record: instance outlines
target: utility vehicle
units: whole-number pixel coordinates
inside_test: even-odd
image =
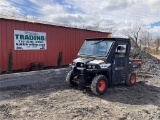
[[[131,43],[130,39],[120,38],[88,38],[90,39],[85,39],[85,41],[80,50],[78,54],[78,57],[70,64],[71,70],[68,74],[66,78],[66,81],[69,85],[74,86],[90,86],[90,87],[92,91],[95,95],[100,95],[105,94],[109,84],[125,83],[126,84],[130,86],[134,85],[136,82],[136,74],[134,73],[134,69],[136,68],[140,68],[141,66],[141,60],[139,59],[129,59],[131,47]]]

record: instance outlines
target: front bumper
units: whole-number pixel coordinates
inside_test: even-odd
[[[73,69],[72,67],[73,71],[74,80],[79,82],[80,83],[85,83],[87,80],[87,73],[85,68],[78,68],[74,67]]]
[[[89,69],[78,67],[73,67],[72,65],[73,74],[75,82],[76,81],[80,82],[81,83],[85,83],[91,81],[93,77],[101,72],[104,72],[108,69]]]

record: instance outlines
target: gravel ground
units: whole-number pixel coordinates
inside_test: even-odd
[[[62,68],[60,69],[55,69],[45,70],[37,71],[25,72],[19,73],[9,74],[5,74],[0,76],[0,88],[4,88],[14,86],[27,85],[37,83],[43,83],[53,81],[53,79],[50,79],[51,75],[52,72],[55,75],[51,78],[55,78],[53,77],[57,78],[58,77],[59,79],[59,75],[64,73],[65,69],[67,74],[67,71],[68,73],[69,68]]]
[[[5,82],[1,82],[0,97],[0,120],[54,120],[90,120],[90,119],[95,120],[123,120],[127,119],[132,120],[160,120],[160,81],[159,76],[148,76],[144,75],[137,78],[137,82],[135,86],[129,87],[124,86],[126,85],[116,85],[109,87],[106,94],[102,96],[94,96],[89,89],[81,89],[71,88],[66,85],[65,80],[66,75],[70,69],[64,69],[62,70],[51,71],[44,74],[30,75],[14,78],[5,79],[5,81],[9,81],[15,80],[22,81],[33,81],[28,84],[30,85],[23,85],[15,86],[12,84],[7,87]],[[35,81],[42,81],[38,83],[33,83]]]

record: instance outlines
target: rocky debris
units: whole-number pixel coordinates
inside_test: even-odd
[[[43,119],[52,120],[91,120],[89,119],[96,120],[123,120],[127,119],[144,120],[158,120],[160,113],[160,100],[159,102],[160,96],[160,82],[158,77],[151,78],[143,80],[144,78],[138,77],[136,85],[131,87],[127,87],[123,85],[118,85],[112,86],[108,89],[106,94],[102,96],[94,96],[89,90],[85,93],[80,89],[71,88],[67,86],[65,82],[65,78],[60,77],[62,76],[66,76],[67,73],[64,71],[59,72],[50,72],[45,76],[52,76],[45,79],[53,79],[49,83],[45,83],[34,84],[26,86],[20,86],[7,88],[0,91],[0,120],[15,120],[24,119],[28,120],[32,119],[37,120],[45,120]],[[36,78],[31,77],[27,79],[32,79],[32,80],[36,79]],[[37,79],[39,78],[37,75]],[[57,73],[59,76],[58,78]]]
[[[148,73],[154,75],[160,75],[160,60],[156,58],[148,53],[144,51],[142,51],[139,49],[135,49],[131,51],[131,58],[136,59],[141,59],[142,61],[142,65],[140,71],[141,72]]]
[[[92,119],[93,120],[123,120],[127,119],[144,120],[158,120],[160,115],[160,84],[159,77],[155,76],[145,79],[142,77],[137,77],[137,82],[135,86],[129,87],[122,85],[122,84],[110,86],[105,95],[101,96],[94,96],[88,88],[84,93],[82,89],[70,88],[65,82],[65,78],[69,70],[70,69],[62,69],[64,70],[51,71],[44,74],[40,74],[17,77],[17,78],[9,78],[4,81],[14,81],[17,79],[20,81],[43,81],[43,82],[26,85],[14,86],[0,89],[0,120],[15,120],[24,119],[28,120],[32,119],[37,120],[45,120],[43,119],[52,120],[88,120]],[[144,65],[147,64],[145,61],[149,57],[143,59]],[[141,53],[142,58],[147,55],[142,53]]]

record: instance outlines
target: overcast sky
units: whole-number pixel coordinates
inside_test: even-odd
[[[130,26],[135,20],[142,21],[145,25],[147,29],[148,29],[155,34],[160,35],[160,0],[0,0],[0,14],[5,15],[13,15],[19,17],[24,17],[52,22],[57,23],[66,23],[68,22],[72,24],[79,25],[86,25],[95,26],[98,24],[100,28],[104,29],[110,27],[115,27],[122,28]]]

